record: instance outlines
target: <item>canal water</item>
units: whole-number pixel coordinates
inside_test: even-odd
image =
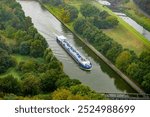
[[[56,19],[53,15],[43,8],[41,6],[38,2],[34,1],[25,1],[17,0],[21,5],[24,11],[26,16],[30,16],[34,25],[37,29],[41,35],[43,35],[46,39],[55,56],[63,63],[64,67],[64,72],[68,75],[73,79],[77,79],[81,81],[84,84],[88,86],[92,89],[98,92],[105,92],[110,93],[108,92],[115,93],[134,93],[135,91],[123,80],[113,71],[102,61],[95,56],[91,51],[80,42],[78,38],[74,35],[63,25]],[[92,70],[88,72],[80,69],[79,67],[74,61],[60,46],[56,41],[55,36],[58,35],[62,35],[66,36],[70,43],[75,47],[85,56],[91,61],[93,65],[93,69]]]

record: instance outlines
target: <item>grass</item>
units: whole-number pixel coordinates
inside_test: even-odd
[[[117,27],[113,29],[103,30],[103,32],[111,37],[116,41],[121,44],[124,48],[130,48],[128,49],[133,50],[138,54],[140,54],[142,51],[147,50],[148,50],[146,46],[139,41],[138,42],[136,38],[135,40],[135,36],[130,33],[132,32],[130,32],[124,28],[122,28],[124,27],[120,25],[118,26]],[[137,45],[139,46],[136,46]]]
[[[123,6],[127,8],[125,11],[127,14],[128,15],[133,19],[140,24],[145,28],[150,31],[150,16],[148,17],[142,12],[140,12],[142,11],[138,9],[141,9],[132,1],[134,0],[129,0],[131,1],[127,3],[123,5]]]
[[[58,19],[59,17],[60,19],[61,14],[60,9],[59,9],[56,7],[46,4],[44,5],[50,12],[51,10],[51,13],[56,15]]]
[[[17,63],[17,64],[22,61],[26,61],[24,62],[28,61],[32,61],[33,60],[38,62],[39,63],[44,63],[44,59],[42,58],[34,58],[29,56],[25,56],[17,54],[15,54],[11,56],[14,57],[16,59]]]
[[[16,68],[10,68],[7,70],[8,71],[0,75],[0,78],[7,77],[5,76],[11,75],[18,79],[20,79],[20,73],[16,71]]]

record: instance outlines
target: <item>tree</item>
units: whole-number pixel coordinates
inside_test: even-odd
[[[75,95],[72,94],[70,90],[66,89],[61,88],[63,89],[58,89],[52,93],[52,99],[55,100],[85,100],[89,99],[87,96]]]
[[[31,42],[29,41],[25,41],[21,43],[19,49],[20,54],[23,55],[29,55],[30,53],[30,48]]]
[[[55,84],[58,79],[59,79],[59,75],[58,72],[57,72],[53,70],[49,71],[46,71],[46,73],[42,74],[41,79],[41,88],[43,92],[47,92],[54,91],[56,89],[56,85]]]
[[[58,61],[56,57],[53,56],[50,61],[48,65],[49,70],[50,69],[54,69],[59,71],[63,71],[63,64],[59,61]]]
[[[68,87],[78,85],[82,83],[80,81],[75,79],[71,79],[66,76],[66,77],[58,79],[56,83],[57,88],[64,87]]]
[[[109,15],[107,11],[102,11],[101,13],[100,11],[99,17],[102,19],[107,19],[105,18],[109,16]]]
[[[144,82],[143,80],[142,85],[147,92],[149,93],[150,91],[150,73],[148,73],[148,74],[144,76]]]
[[[78,13],[79,13],[76,7],[66,4],[63,5],[64,10],[69,12],[68,15],[69,13],[69,17],[70,21],[72,21],[78,17]]]
[[[44,53],[45,48],[44,47],[42,44],[43,43],[39,40],[33,40],[35,41],[31,42],[30,51],[30,55],[34,57],[42,57]]]
[[[70,87],[70,90],[73,95],[78,95],[82,96],[87,99],[91,99],[96,100],[101,99],[105,99],[105,96],[103,96],[93,91],[87,86],[81,85],[82,84],[78,85],[77,85]]]
[[[131,54],[127,51],[122,51],[124,52],[120,53],[116,59],[116,66],[120,69],[124,71],[126,71],[126,69],[127,69],[131,59]]]
[[[82,14],[85,18],[88,17],[96,16],[99,15],[100,11],[99,9],[94,6],[90,4],[83,4],[82,6],[81,4],[80,10]]]
[[[102,29],[106,29],[113,28],[118,25],[119,22],[115,16],[108,15],[105,19],[97,16],[94,17],[93,22],[93,23],[97,28]]]
[[[8,52],[0,48],[0,73],[5,73],[3,72],[7,71],[7,69],[16,65],[16,63],[14,59],[7,53]]]
[[[62,4],[63,4],[63,0],[50,0],[50,4],[55,5],[53,6],[58,6]]]
[[[114,63],[115,63],[116,59],[118,56],[123,50],[122,46],[116,43],[115,42],[112,46],[112,48],[107,51],[106,57]]]
[[[0,30],[4,30],[5,29],[4,24],[0,22]]]
[[[139,70],[139,65],[136,63],[131,63],[128,67],[126,71],[126,73],[130,76],[131,76],[135,79],[138,77],[135,77]]]
[[[106,19],[106,21],[108,25],[109,28],[112,28],[118,25],[119,22],[115,16],[108,16]]]
[[[27,35],[27,32],[26,31],[18,30],[15,34],[15,38],[17,41],[22,39],[23,38]]]
[[[3,78],[0,78],[0,92],[9,93],[20,94],[21,89],[20,84],[20,82],[15,78],[11,75],[9,75]]]
[[[51,1],[49,0],[39,0],[44,3],[49,3]]]
[[[61,18],[64,23],[69,23],[71,19],[70,18],[70,12],[68,10],[62,9],[61,12]]]
[[[37,29],[35,28],[33,27],[35,26],[30,26],[28,29],[28,33],[33,39],[35,35],[37,33]]]
[[[73,94],[79,94],[84,96],[85,95],[89,95],[87,94],[91,91],[89,87],[88,86],[80,85],[74,85],[76,86],[72,86],[70,89]]]
[[[52,99],[55,100],[67,100],[69,96],[70,97],[72,94],[69,90],[65,89],[59,89],[55,91],[54,91],[52,95]]]
[[[40,93],[40,81],[38,77],[32,74],[27,74],[25,78],[23,79],[21,84],[22,88],[22,92],[24,96],[25,96],[32,95],[30,96],[36,95]]]
[[[0,48],[9,52],[10,54],[11,52],[11,50],[9,46],[5,43],[4,39],[0,36]]]
[[[139,66],[141,70],[142,68],[143,75],[145,75],[149,73],[150,65],[150,52],[142,52],[139,59],[140,59],[140,63]]]
[[[99,44],[100,48],[99,46],[98,49],[102,54],[106,55],[107,51],[111,49],[112,47],[112,41],[106,41],[100,46]],[[97,41],[97,43],[98,43],[98,42]]]
[[[86,29],[84,27],[85,25],[87,23],[85,19],[77,19],[74,24],[74,29],[77,33],[82,34],[84,32],[82,31]]]
[[[14,35],[16,31],[16,29],[11,26],[7,26],[7,28],[5,30],[6,36],[9,38],[13,39],[14,37]]]
[[[25,18],[25,30],[29,30],[27,29],[33,25],[30,17],[28,16],[26,17]]]
[[[20,62],[18,66],[18,70],[24,73],[28,73],[32,71],[33,72],[37,71],[38,65],[38,63],[36,61],[31,60],[24,62]]]

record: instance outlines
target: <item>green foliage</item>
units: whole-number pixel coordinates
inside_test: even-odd
[[[51,69],[55,69],[59,71],[63,71],[63,66],[61,62],[57,60],[57,58],[53,56],[50,63],[48,64],[48,68]]]
[[[14,35],[16,31],[16,29],[10,26],[7,26],[5,30],[5,33],[7,37],[12,39],[13,37],[14,39]]]
[[[29,28],[27,32],[31,37],[31,38],[35,38],[34,37],[37,32],[37,29],[36,29],[32,26],[30,27]]]
[[[4,27],[1,29],[4,29],[9,26],[10,26],[16,29],[22,29],[26,28],[26,29],[29,27],[26,27],[32,25],[31,20],[28,19],[30,18],[25,18],[24,12],[21,9],[20,11],[21,7],[18,3],[13,0],[10,1],[6,0],[1,0],[0,3],[0,22],[2,23],[2,27]]]
[[[102,11],[99,16],[95,16],[93,20],[93,24],[100,29],[106,29],[113,28],[118,25],[119,22],[115,16],[113,16],[109,15],[106,11]]]
[[[56,88],[56,84],[55,86],[56,81],[60,78],[59,75],[59,73],[57,71],[53,70],[49,71],[46,71],[46,73],[42,74],[41,79],[41,88],[43,92],[47,92],[54,91]]]
[[[22,72],[25,73],[30,73],[32,71],[33,72],[37,71],[37,69],[39,66],[37,62],[35,61],[29,60],[31,61],[21,62],[20,62],[17,69]]]
[[[0,48],[4,50],[8,51],[8,53],[11,53],[11,50],[9,46],[8,47],[8,43],[7,45],[6,43],[2,37],[0,35]]]
[[[107,57],[113,62],[115,62],[117,57],[123,50],[122,46],[119,44],[113,41],[110,37],[106,36],[103,32],[99,30],[87,21],[88,20],[82,19],[78,19],[74,24],[74,30],[88,40],[96,49],[102,53]]]
[[[150,52],[144,52],[140,55],[140,59],[139,57],[140,61],[139,66],[142,71],[143,75],[144,76],[150,72],[149,69],[150,71]]]
[[[86,23],[87,23],[85,19],[77,19],[79,20],[75,21],[74,25],[74,29],[77,33],[82,34],[84,29],[85,30],[87,29],[84,28],[85,24]]]
[[[128,67],[129,64],[131,60],[131,54],[127,51],[123,51],[123,52],[119,54],[119,55],[116,59],[116,66],[123,71],[125,71]]]
[[[58,6],[63,4],[65,2],[62,0],[39,0],[43,3],[49,3],[54,6]]]
[[[57,80],[56,84],[57,88],[64,87],[69,87],[81,84],[82,83],[78,80],[74,79],[69,79],[68,76],[65,77]]]
[[[72,21],[78,17],[78,13],[79,13],[76,7],[70,5],[64,4],[61,6],[61,16],[60,16],[62,21],[65,23],[68,23]]]
[[[75,95],[72,94],[70,90],[66,89],[59,89],[55,91],[54,91],[52,95],[52,99],[55,100],[72,100],[70,99],[77,100],[85,100],[89,99],[87,96]]]
[[[128,75],[134,77],[132,78],[136,79],[136,74],[137,74],[139,69],[139,65],[136,63],[131,63],[128,67],[126,71]]]
[[[150,93],[150,73],[148,73],[148,74],[144,76],[144,82],[143,80],[142,85],[148,93],[149,91]]]
[[[20,54],[23,55],[29,55],[30,54],[30,50],[31,42],[29,41],[23,41],[25,42],[21,42],[19,49]]]
[[[77,85],[70,87],[70,91],[73,93],[71,94],[83,96],[89,97],[88,98],[93,100],[104,99],[104,96],[100,95],[101,94],[96,93],[89,88],[88,86],[80,85]]]
[[[0,74],[6,72],[8,68],[15,66],[15,64],[16,64],[14,59],[7,53],[8,52],[0,48]]]
[[[24,96],[31,95],[31,96],[36,95],[40,93],[40,81],[38,77],[32,74],[27,74],[25,78],[23,79],[21,84],[22,88],[22,92]]]
[[[53,6],[58,6],[62,4],[63,4],[63,0],[50,0],[50,4],[55,5]]]
[[[119,22],[115,16],[113,16],[109,15],[106,11],[101,11],[96,7],[90,4],[82,4],[80,8],[80,11],[82,15],[86,18],[87,17],[92,17],[92,23],[97,27],[100,29],[104,29],[113,28],[118,25]]]
[[[111,46],[113,47],[107,51],[106,56],[106,57],[114,63],[115,63],[116,59],[118,56],[123,50],[122,46],[117,43],[113,43]]]
[[[99,9],[98,9],[94,6],[90,4],[83,4],[82,6],[81,4],[80,11],[84,17],[90,17],[99,15],[100,12]]]
[[[63,9],[61,9],[61,20],[66,23],[69,23],[71,19],[70,18],[70,13],[67,9],[66,11],[63,7]]]
[[[0,78],[0,92],[10,93],[19,94],[21,90],[20,83],[17,79],[10,75],[3,78]]]
[[[34,57],[42,57],[44,53],[45,48],[44,47],[42,44],[43,43],[39,40],[34,40],[36,41],[31,42],[30,51],[30,55]]]
[[[64,4],[66,5],[63,5],[64,10],[69,12],[70,17],[70,21],[72,21],[78,17],[78,13],[79,13],[76,7],[70,5]]]

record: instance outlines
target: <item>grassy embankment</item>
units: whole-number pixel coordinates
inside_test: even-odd
[[[131,0],[127,3],[122,5],[124,6],[122,7],[125,7],[126,8],[125,13],[133,19],[138,23],[144,27],[146,29],[150,31],[150,17],[146,16],[147,15],[143,13],[140,9],[134,2],[135,1]]]
[[[150,48],[150,42],[146,40],[144,36],[143,36],[134,29],[134,28],[127,24],[127,23],[117,16],[115,17],[117,17],[119,21],[119,25],[115,28],[113,29],[103,30],[106,34],[122,45],[125,48],[129,48],[127,49],[133,50],[139,55],[142,51],[149,50]],[[60,9],[49,5],[45,4],[45,7],[59,19],[60,19]],[[97,7],[102,10],[105,10],[110,13],[108,14],[115,15],[113,12],[106,7],[104,7],[96,2],[97,1],[91,1],[91,4],[95,5]],[[66,1],[68,5],[69,4],[75,6],[78,10],[80,9],[80,5],[84,3],[81,1],[73,0],[71,1]],[[66,26],[74,32],[75,32],[73,28],[73,23],[75,22],[73,22],[65,24]],[[79,13],[79,17],[84,17],[80,14],[82,13]]]

